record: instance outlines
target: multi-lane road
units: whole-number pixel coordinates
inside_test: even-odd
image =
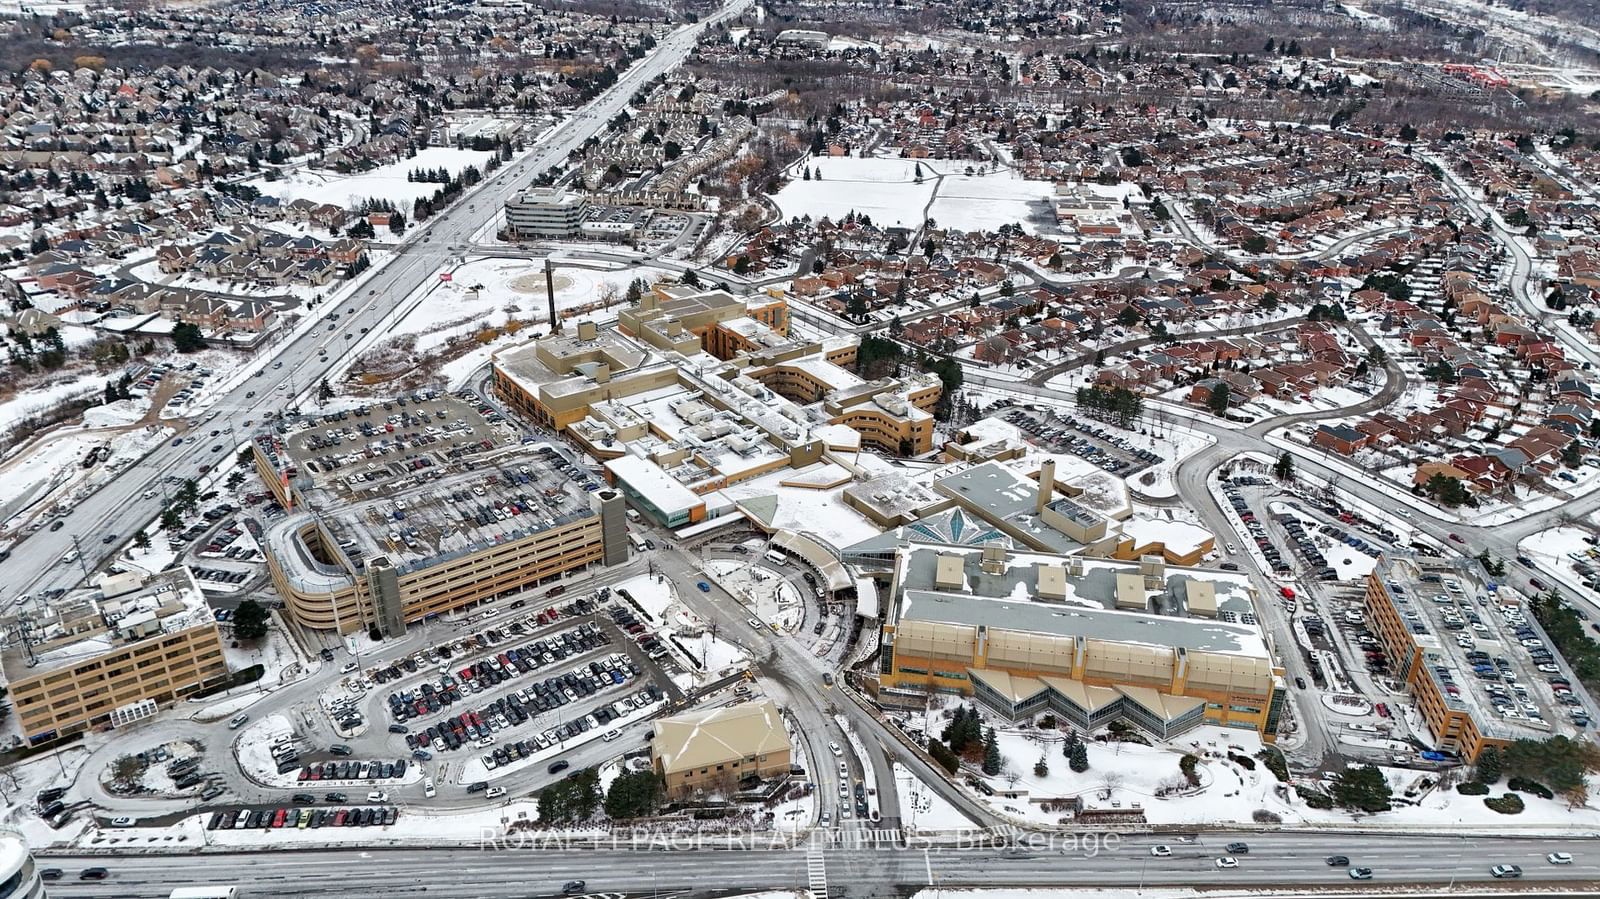
[[[60,530],[41,529],[20,543],[0,566],[0,583],[6,586],[5,600],[30,592],[75,586],[83,577],[80,565],[60,562],[77,540],[91,572],[128,538],[160,515],[160,483],[166,476],[199,477],[201,466],[217,463],[223,456],[209,449],[231,433],[242,439],[271,412],[280,412],[342,364],[341,358],[353,347],[380,334],[409,304],[414,304],[475,235],[495,221],[505,201],[604,128],[646,83],[678,67],[707,26],[740,13],[751,0],[730,0],[717,13],[671,32],[651,53],[624,71],[617,82],[553,131],[529,155],[504,166],[444,212],[415,227],[415,235],[360,284],[330,298],[310,313],[319,321],[278,344],[270,354],[250,364],[258,373],[241,379],[205,412],[194,416],[195,425],[180,446],[165,442],[67,512]],[[101,542],[109,534],[118,535],[110,545]]]
[[[1347,869],[1327,864],[1328,854],[1347,855],[1353,865],[1374,869],[1372,888],[1411,884],[1443,885],[1488,880],[1494,864],[1517,864],[1524,870],[1523,883],[1543,887],[1592,883],[1600,878],[1600,853],[1583,840],[1342,834],[1263,833],[1165,837],[1094,835],[999,848],[850,847],[817,843],[806,847],[732,851],[695,848],[640,850],[517,847],[376,849],[208,855],[200,866],[191,857],[44,855],[39,864],[63,869],[66,879],[50,887],[53,896],[166,897],[176,885],[237,884],[251,895],[341,896],[358,895],[470,895],[476,899],[553,895],[569,880],[584,880],[589,892],[667,893],[805,888],[810,885],[806,857],[822,862],[829,897],[888,897],[919,887],[1164,886],[1265,889],[1278,886],[1305,888],[1349,886]],[[1236,868],[1219,869],[1215,861],[1235,839],[1249,843]],[[85,885],[74,880],[79,869],[102,864],[112,871],[109,880]],[[1572,865],[1551,865],[1545,857],[1556,850],[1573,854]],[[1154,857],[1149,850],[1158,843],[1170,846],[1171,857]]]

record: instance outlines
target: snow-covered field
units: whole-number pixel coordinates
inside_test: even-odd
[[[1027,233],[1039,233],[1035,222],[1042,219],[1052,224],[1048,230],[1054,231],[1053,182],[1023,179],[1010,170],[1002,169],[984,174],[949,174],[939,181],[930,215],[939,226],[969,231],[996,230],[1002,225],[1021,224]]]
[[[1557,527],[1533,535],[1523,540],[1518,546],[1521,551],[1541,564],[1557,568],[1569,568],[1568,554],[1586,555],[1593,545],[1584,541],[1585,536],[1593,538],[1593,533],[1587,529],[1576,527]]]
[[[773,197],[785,218],[810,216],[813,220],[825,217],[840,220],[852,211],[869,216],[878,226],[898,225],[915,228],[922,223],[925,209],[933,197],[936,174],[926,160],[838,157],[815,157],[801,163],[821,173],[822,180],[793,180]],[[920,162],[923,174],[920,183],[916,177],[916,168]]]
[[[394,202],[409,213],[411,201],[432,195],[442,186],[436,183],[407,181],[407,173],[415,169],[448,169],[454,176],[471,164],[481,169],[493,153],[440,147],[422,149],[416,156],[365,172],[348,176],[329,171],[301,169],[278,181],[253,182],[264,194],[290,200],[302,198],[349,208],[366,199],[386,199]]]
[[[418,334],[418,349],[427,350],[485,326],[501,326],[512,318],[548,324],[548,306],[542,260],[527,261],[492,258],[473,260],[453,270],[452,281],[435,286],[427,300],[417,305],[387,335]],[[624,267],[609,272],[558,266],[555,278],[557,310],[604,311],[604,298],[612,296],[611,315],[622,306],[627,284],[638,277],[648,284],[669,274],[666,270],[644,267]]]

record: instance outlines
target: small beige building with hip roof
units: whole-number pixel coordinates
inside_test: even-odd
[[[764,779],[788,773],[791,762],[791,745],[782,715],[773,700],[760,701],[687,713],[655,721],[651,748],[654,767],[663,778],[669,797],[680,798],[700,792],[733,792],[742,778],[753,775]]]

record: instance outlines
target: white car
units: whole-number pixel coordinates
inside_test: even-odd
[[[249,719],[248,713],[240,713],[229,720],[228,727],[233,730],[236,730],[243,726]]]
[[[622,734],[617,730],[610,730],[603,735],[603,741],[610,742],[620,738]]]
[[[842,797],[848,797],[850,793],[849,785],[845,783],[841,783],[839,787],[839,792]]]
[[[121,828],[133,826],[136,822],[134,818],[126,816],[119,816],[110,821],[111,826]]]
[[[367,801],[370,803],[387,803],[389,798],[386,792],[380,791],[372,791],[367,794]]]
[[[485,795],[487,799],[495,799],[504,796],[507,792],[506,788],[500,787],[491,787],[486,790]]]
[[[831,752],[836,756],[842,756],[842,747],[835,741],[830,741],[828,745]]]
[[[1155,857],[1168,857],[1172,855],[1170,847],[1163,845],[1156,845],[1151,848],[1150,854]]]
[[[1557,865],[1570,865],[1573,861],[1573,857],[1570,853],[1564,852],[1552,852],[1547,855],[1547,860],[1550,864]]]
[[[354,661],[346,662],[341,668],[339,673],[346,674],[355,671],[358,667],[358,663]]]
[[[494,745],[496,741],[492,735],[490,736],[485,736],[477,741],[476,746],[480,748]]]
[[[1225,856],[1216,859],[1215,864],[1218,869],[1229,869],[1238,867],[1237,859],[1230,856]]]
[[[432,778],[425,778],[423,784],[424,794],[426,798],[432,798],[436,796],[436,789],[435,784]]]

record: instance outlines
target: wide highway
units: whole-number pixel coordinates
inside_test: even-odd
[[[1534,838],[1270,833],[1266,834],[1209,834],[1197,837],[1126,837],[1092,850],[1084,844],[1051,847],[924,850],[918,846],[870,848],[817,847],[767,850],[646,850],[534,848],[480,848],[320,850],[210,854],[199,864],[193,855],[41,856],[40,866],[61,868],[65,879],[49,887],[52,896],[166,897],[178,885],[235,884],[249,895],[346,896],[470,895],[476,899],[552,895],[568,880],[584,880],[587,892],[619,892],[793,889],[809,887],[808,856],[821,862],[831,897],[886,897],[917,887],[992,887],[1185,885],[1199,887],[1341,887],[1352,883],[1346,869],[1325,862],[1331,852],[1348,856],[1354,865],[1373,868],[1372,887],[1492,881],[1489,870],[1495,864],[1517,864],[1524,870],[1520,885],[1544,888],[1600,881],[1600,852],[1591,840]],[[1249,854],[1236,854],[1237,868],[1219,869],[1215,861],[1235,839],[1248,842]],[[78,871],[93,864],[108,867],[111,877],[99,883],[78,883]],[[1571,865],[1551,865],[1545,857],[1556,850],[1574,855]],[[1171,847],[1171,857],[1153,857],[1149,849],[1160,842]]]

